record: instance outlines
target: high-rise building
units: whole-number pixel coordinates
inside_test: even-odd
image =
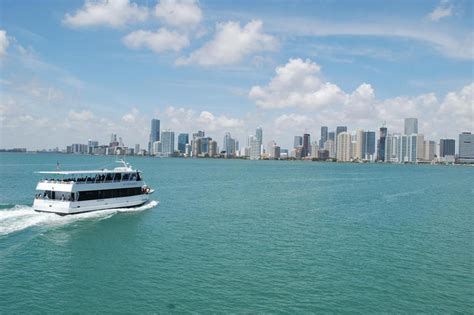
[[[375,157],[375,140],[376,136],[375,131],[368,131],[364,132],[364,138],[362,151],[363,159],[373,161]]]
[[[135,155],[141,154],[140,153],[140,144],[135,144]]]
[[[249,139],[250,149],[249,156],[251,160],[255,160],[260,159],[260,156],[261,144],[258,138],[257,137],[252,135]]]
[[[424,160],[425,156],[425,147],[424,143],[425,143],[423,134],[416,134],[416,145],[417,147],[416,160]]]
[[[339,161],[346,162],[351,160],[351,153],[352,139],[351,134],[345,131],[343,131],[338,134],[337,139],[337,160]]]
[[[148,150],[150,155],[153,154],[153,149],[152,147],[155,142],[160,140],[160,120],[158,119],[152,119],[151,122],[150,136],[149,137]]]
[[[193,139],[205,137],[205,131],[198,131],[197,133],[193,133]]]
[[[436,150],[436,142],[434,141],[424,141],[424,156],[423,160],[431,162],[435,158]]]
[[[353,153],[353,157],[357,159],[361,160],[364,158],[364,154],[363,150],[365,145],[364,140],[365,142],[365,133],[363,129],[358,129],[356,130],[355,141],[355,147]]]
[[[270,159],[279,159],[280,157],[280,148],[276,143],[276,142],[272,140],[272,141],[269,142],[267,147],[268,149],[269,155],[268,155]]]
[[[310,140],[310,134],[305,133],[303,136],[303,146],[302,157],[306,157],[307,156],[311,153]]]
[[[417,134],[418,132],[418,122],[417,118],[405,118],[404,123],[404,134],[406,135]]]
[[[192,154],[192,145],[188,143],[188,144],[185,145],[185,154],[184,152],[185,157],[190,157]]]
[[[225,151],[225,156],[229,158],[230,157],[235,157],[236,153],[236,144],[235,139],[232,138],[230,133],[228,132],[226,132],[224,137],[223,144],[223,151]]]
[[[347,126],[337,126],[336,129],[336,138],[340,133],[344,132],[347,132]]]
[[[311,158],[317,158],[318,156],[318,154],[319,150],[323,150],[319,148],[319,143],[315,142],[311,144]],[[318,142],[321,142],[321,138],[320,141]]]
[[[258,142],[259,142],[260,148],[260,156],[263,152],[263,131],[261,127],[258,127],[256,130],[255,136]]]
[[[180,133],[178,136],[178,151],[182,154],[184,154],[185,153],[186,145],[187,144],[189,143],[189,134],[185,133]]]
[[[378,141],[378,145],[377,160],[380,161],[384,161],[385,159],[385,141],[388,133],[387,132],[387,128],[385,127],[381,127],[380,130],[380,136]]]
[[[400,149],[401,141],[401,135],[399,134],[389,134],[386,136],[385,145],[385,153],[384,162],[398,163],[403,161],[400,159],[401,155],[401,147]]]
[[[455,140],[453,139],[440,139],[440,157],[453,156],[455,155]]]
[[[161,152],[163,156],[172,156],[174,153],[174,149],[175,133],[169,129],[162,132],[161,133],[161,138],[162,150]]]
[[[459,135],[459,159],[461,163],[474,163],[474,135],[470,132],[464,132]]]
[[[323,149],[327,151],[328,151],[329,157],[330,158],[336,158],[336,154],[335,141],[331,139],[328,139],[324,144],[324,145]]]
[[[294,139],[294,146],[292,147],[296,148],[303,145],[303,137],[299,136],[295,136]]]
[[[319,141],[319,148],[322,149],[323,149],[324,144],[328,139],[328,127],[326,126],[322,126],[321,129],[321,137]]]
[[[213,157],[217,155],[218,153],[217,142],[214,140],[210,139],[209,141],[208,148],[208,153],[209,157]]]
[[[89,139],[88,141],[87,150],[87,154],[93,154],[96,147],[97,148],[99,146],[99,142],[94,140]]]
[[[162,145],[161,141],[155,141],[154,143],[153,141],[152,147],[150,153],[150,155],[161,155],[162,151]]]
[[[328,135],[328,140],[331,140],[335,142],[336,140],[335,136],[335,132],[329,132]]]
[[[337,149],[338,147],[337,143],[338,139],[338,135],[343,132],[347,132],[347,126],[337,126],[336,129],[335,135],[336,151],[336,155],[337,153]]]

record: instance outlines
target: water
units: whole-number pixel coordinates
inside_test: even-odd
[[[31,208],[35,185],[39,177],[34,171],[53,169],[58,161],[64,169],[86,169],[103,167],[114,160],[108,157],[37,154],[0,154],[0,313],[101,313],[105,312],[136,313],[272,313],[345,312],[378,313],[383,312],[474,313],[474,220],[474,168],[400,165],[360,165],[302,162],[129,158],[130,163],[144,172],[146,182],[155,189],[154,202],[137,209],[111,210],[66,217],[34,213]]]

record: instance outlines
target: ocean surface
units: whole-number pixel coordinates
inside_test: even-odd
[[[58,161],[63,169],[91,169],[114,166],[112,157],[2,153],[0,160],[0,313],[279,313],[335,312],[340,313],[474,313],[474,167],[402,165],[362,165],[308,162],[183,159],[127,158],[133,166],[143,171],[146,183],[156,189],[152,202],[140,208],[115,210],[61,217],[53,214],[35,213],[31,207],[39,170],[54,170]]]

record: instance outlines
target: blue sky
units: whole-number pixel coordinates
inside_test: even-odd
[[[202,127],[221,143],[224,132],[229,131],[243,143],[258,125],[264,128],[264,143],[274,140],[283,146],[290,146],[294,135],[307,131],[317,140],[320,126],[347,125],[352,131],[359,127],[376,130],[384,120],[392,133],[400,131],[403,117],[419,117],[421,131],[428,139],[437,140],[441,137],[456,137],[459,132],[473,130],[473,1],[463,1],[171,1],[21,1],[1,0],[0,42],[1,100],[1,147],[23,146],[31,149],[60,146],[93,138],[105,143],[111,131],[120,134],[127,144],[146,143],[150,117],[161,118],[163,127],[179,132],[192,132]]]

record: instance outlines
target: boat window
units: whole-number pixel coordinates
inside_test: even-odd
[[[106,181],[112,181],[113,179],[113,175],[115,174],[111,173],[108,173],[106,176]]]
[[[137,173],[132,173],[130,177],[131,182],[132,181],[136,180],[137,176]]]
[[[122,179],[122,181],[128,181],[129,179],[130,174],[128,173],[124,173]]]
[[[141,180],[141,175],[138,171],[137,174],[137,181],[141,181],[142,179]]]
[[[79,201],[81,201],[101,199],[116,198],[133,196],[142,194],[142,191],[140,187],[136,187],[132,188],[112,189],[105,190],[85,191],[81,191],[79,197]]]
[[[114,179],[115,182],[120,181],[121,181],[122,175],[121,173],[116,173]]]

